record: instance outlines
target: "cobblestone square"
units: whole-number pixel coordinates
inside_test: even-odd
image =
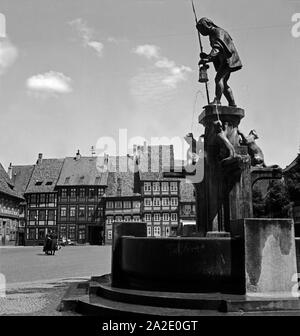
[[[4,247],[0,248],[0,272],[5,276],[6,282],[5,296],[0,298],[0,315],[62,316],[56,309],[61,299],[71,282],[88,280],[93,275],[100,275],[110,272],[110,264],[111,246],[69,246],[63,247],[53,256],[43,254],[41,245],[36,247]]]

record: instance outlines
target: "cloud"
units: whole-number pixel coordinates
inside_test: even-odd
[[[137,55],[144,56],[149,59],[155,58],[156,59],[160,58],[159,54],[160,48],[154,45],[141,45],[132,50],[134,51],[133,52],[137,54]]]
[[[162,84],[167,86],[170,88],[176,88],[178,83],[187,79],[187,74],[193,70],[185,65],[178,66],[174,61],[160,55],[160,49],[158,46],[145,44],[147,45],[141,45],[135,48],[133,52],[140,56],[143,56],[150,60],[155,59],[154,67],[163,71],[164,76],[162,77],[161,82]]]
[[[70,93],[72,90],[71,83],[71,79],[62,73],[57,72],[53,71],[48,72],[43,74],[39,74],[31,77],[27,79],[26,84],[27,87],[31,93],[41,94],[44,96],[62,94]]]
[[[117,44],[117,45],[121,43],[127,43],[130,41],[126,38],[122,37],[123,38],[118,38],[111,36],[110,35],[107,39],[108,42],[113,44]]]
[[[164,104],[172,99],[176,93],[176,89],[179,83],[186,80],[188,73],[192,72],[191,68],[183,65],[176,65],[175,61],[171,60],[161,55],[160,49],[158,46],[145,44],[147,45],[141,45],[132,50],[134,53],[145,58],[150,61],[147,67],[139,69],[138,73],[130,80],[130,92],[138,106],[142,109],[146,108],[150,110],[154,108],[157,109],[161,108]]]
[[[0,41],[0,75],[2,75],[9,67],[13,65],[18,55],[18,51],[16,47],[10,42],[8,38],[1,38]]]
[[[94,50],[100,58],[103,54],[104,44],[99,41],[94,40],[94,34],[95,36],[94,30],[87,25],[82,19],[83,18],[77,18],[77,19],[70,21],[69,24],[70,25],[78,32],[79,36],[81,39],[84,47],[88,47]]]
[[[170,69],[171,74],[163,79],[163,83],[170,87],[175,88],[176,88],[178,83],[182,81],[186,80],[186,75],[187,73],[192,71],[189,67],[183,66],[175,66]]]

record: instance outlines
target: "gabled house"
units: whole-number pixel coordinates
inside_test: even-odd
[[[26,190],[32,175],[34,169],[34,165],[12,166],[11,163],[8,169],[8,173],[15,187],[15,190],[24,197]],[[25,198],[20,204],[19,213],[19,221],[16,236],[16,245],[25,245],[26,216],[27,212],[27,204]]]
[[[87,243],[100,245],[103,243],[104,231],[105,192],[107,187],[108,173],[104,163],[104,157],[82,157],[78,151],[75,157],[65,157],[60,176],[56,184],[57,198],[57,220],[58,234],[60,239],[70,239],[71,241],[83,244]]]
[[[18,224],[19,222],[19,213],[20,203],[24,200],[22,196],[15,188],[13,182],[1,164],[0,165],[0,244],[3,245],[8,245],[6,244],[14,245],[16,244]]]
[[[141,201],[140,186],[136,184],[136,175],[134,171],[134,158],[120,156],[118,157],[110,157],[106,156],[106,160],[108,167],[108,185],[106,193],[105,224],[105,243],[110,244],[112,240],[112,222],[128,222],[133,221],[138,222],[142,220],[141,207]]]
[[[45,235],[51,231],[53,232],[57,232],[57,224],[56,220],[57,208],[57,191],[55,190],[56,184],[60,175],[64,160],[65,159],[43,159],[42,153],[39,156],[24,194],[27,204],[27,213],[25,243],[27,245],[43,245],[44,243]]]

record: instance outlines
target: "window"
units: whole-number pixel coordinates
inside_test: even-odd
[[[66,177],[65,180],[64,184],[67,185],[68,185],[70,181],[70,177]]]
[[[160,214],[156,213],[154,215],[154,221],[160,221]]]
[[[155,226],[154,229],[154,236],[156,237],[160,237],[161,233],[161,228],[159,226]]]
[[[113,209],[114,207],[114,202],[110,201],[109,200],[106,204],[106,207],[109,209]]]
[[[48,200],[49,204],[54,204],[55,202],[55,195],[53,194],[49,194],[48,196]]]
[[[124,201],[124,209],[130,209],[131,207],[131,201]]]
[[[160,206],[161,204],[160,198],[154,198],[153,201],[153,206]]]
[[[61,207],[60,210],[60,216],[62,217],[66,217],[66,213],[67,209],[66,207]]]
[[[81,198],[85,198],[85,189],[84,188],[80,188],[79,193],[79,197]]]
[[[70,207],[70,218],[72,218],[76,217],[76,207]]]
[[[123,220],[122,216],[116,216],[115,219],[115,221],[120,222]]]
[[[177,191],[178,187],[177,189],[177,182],[171,182],[170,185],[170,190],[173,191]]]
[[[46,219],[46,210],[39,210],[39,217],[38,215],[39,221],[45,221]]]
[[[166,230],[165,232],[167,237],[171,236],[170,235],[170,227],[168,226],[167,225]]]
[[[160,190],[160,182],[153,182],[153,191],[155,192],[159,192]]]
[[[73,199],[77,198],[76,197],[76,189],[74,188],[73,187],[70,191],[70,197]]]
[[[147,226],[147,235],[148,237],[152,236],[152,227],[151,226]]]
[[[63,188],[61,192],[61,197],[63,198],[67,198],[67,189]]]
[[[78,237],[80,241],[85,240],[86,236],[85,231],[85,229],[79,229],[78,232]]]
[[[145,214],[145,221],[151,221],[152,219],[152,218],[151,214]]]
[[[196,206],[194,203],[192,206],[192,214],[195,214],[196,212]]]
[[[107,236],[108,240],[111,240],[112,238],[112,230],[108,230],[107,232]]]
[[[95,197],[95,189],[93,188],[89,188],[89,198],[92,199]]]
[[[76,241],[76,227],[75,225],[71,225],[70,227],[69,225],[68,236],[69,239],[74,241],[75,239]]]
[[[136,209],[140,209],[140,203],[141,205],[140,201],[133,201],[133,208]]]
[[[178,206],[178,198],[171,198],[171,206]]]
[[[35,229],[31,228],[29,230],[29,240],[35,240],[35,236],[36,232]]]
[[[177,221],[177,213],[172,213],[171,216],[171,221]]]
[[[106,221],[107,224],[111,224],[113,221],[113,216],[107,216]]]
[[[169,190],[169,186],[168,182],[162,182],[162,191],[168,191]]]
[[[55,210],[48,210],[48,222],[51,221],[55,221]]]
[[[82,219],[85,218],[85,207],[80,206],[79,209],[78,217]]]
[[[98,191],[98,197],[102,197],[104,194],[104,189],[103,188],[99,188]]]
[[[145,182],[144,185],[144,191],[147,192],[151,192],[151,182]]]
[[[133,216],[133,221],[135,222],[139,222],[140,220],[140,216]]]
[[[116,201],[115,204],[116,209],[122,209],[122,202],[120,201]]]
[[[102,207],[98,207],[95,212],[96,212],[95,217],[96,218],[102,218],[104,215],[103,208]]]
[[[131,221],[131,216],[125,216],[124,219],[125,222],[127,222]]]
[[[94,207],[93,206],[89,206],[88,209],[88,218],[91,219],[93,217],[94,213]]]
[[[67,238],[66,230],[66,226],[60,226],[59,235],[60,239],[65,238]]]
[[[40,194],[40,205],[44,205],[45,207],[46,199],[46,195],[44,194]]]
[[[152,199],[150,198],[145,198],[144,203],[145,206],[152,206]]]
[[[51,181],[47,181],[46,184],[48,186],[52,185],[54,183]]]
[[[162,201],[162,206],[169,206],[169,199],[167,198],[163,198]]]
[[[36,204],[37,199],[37,195],[33,194],[35,195],[31,195],[30,197],[30,201],[32,204]]]
[[[169,221],[169,213],[163,213],[163,221]]]
[[[41,181],[36,181],[35,185],[37,186],[41,186],[43,182]]]
[[[30,210],[29,213],[29,220],[32,221],[36,221],[37,219],[37,210]]]

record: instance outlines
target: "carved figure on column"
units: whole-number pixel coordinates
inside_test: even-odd
[[[215,69],[217,73],[215,79],[216,88],[215,89],[215,96],[214,101],[210,104],[221,104],[221,98],[223,93],[230,106],[236,107],[236,105],[232,91],[228,84],[231,73],[239,70],[243,67],[241,61],[232,39],[230,35],[223,29],[214,24],[209,18],[201,18],[198,22],[196,26],[201,35],[205,36],[209,36],[210,42],[212,49],[210,53],[208,54],[202,52],[200,55],[201,60],[199,61],[199,65],[203,64],[205,65],[210,62],[213,62]]]

